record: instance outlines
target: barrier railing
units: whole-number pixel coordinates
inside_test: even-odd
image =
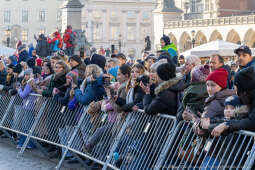
[[[87,164],[82,160],[83,157],[99,164],[102,169],[179,169],[186,168],[219,169],[252,169],[255,157],[255,146],[254,141],[255,133],[246,131],[240,131],[229,135],[216,138],[202,138],[195,135],[192,130],[192,124],[187,122],[181,122],[177,124],[175,117],[164,115],[151,116],[146,114],[141,111],[124,114],[117,114],[113,113],[109,114],[102,113],[92,117],[87,112],[87,107],[79,106],[72,110],[60,104],[51,98],[45,98],[41,96],[32,94],[24,99],[17,96],[9,96],[5,94],[0,94],[0,129],[4,131],[10,131],[26,137],[18,155],[21,156],[27,147],[30,141],[33,141],[40,150],[48,156],[46,150],[36,142],[38,141],[45,142],[56,146],[62,149],[62,155],[56,169],[60,169],[66,157],[75,156],[85,167],[89,168]]]

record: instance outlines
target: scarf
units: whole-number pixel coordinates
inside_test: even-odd
[[[13,75],[8,73],[6,79],[6,80],[8,83],[9,84],[11,80],[12,76]]]
[[[126,97],[126,103],[132,103],[133,101],[134,92],[134,88],[133,87],[129,89]]]

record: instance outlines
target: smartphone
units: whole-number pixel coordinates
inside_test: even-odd
[[[93,79],[96,79],[97,78],[95,70],[92,70],[92,75]]]

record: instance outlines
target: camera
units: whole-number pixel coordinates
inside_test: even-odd
[[[108,76],[104,77],[103,78],[103,85],[106,87],[110,86],[111,82],[110,84],[110,77],[106,77]]]
[[[145,75],[142,75],[140,76],[136,79],[137,84],[138,83],[142,82],[146,87],[148,85],[150,80],[149,76]]]

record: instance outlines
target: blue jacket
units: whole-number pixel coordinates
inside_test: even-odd
[[[59,51],[60,49],[59,47],[58,49],[59,41],[60,40],[56,40],[53,46],[53,51]]]
[[[22,61],[26,62],[28,60],[29,56],[27,51],[25,51],[27,50],[23,51],[19,54],[19,58],[18,63],[22,62]]]
[[[23,100],[23,108],[29,109],[33,109],[35,106],[36,98],[38,97],[29,95],[30,93],[34,93],[31,86],[30,87],[29,83],[27,83],[24,88],[25,89],[19,88],[18,93],[18,94]]]
[[[83,93],[82,92],[81,90],[77,88],[74,92],[75,94],[75,96],[79,103],[83,105],[88,105],[93,101],[97,101],[103,99],[104,94],[105,96],[105,91],[103,85],[103,77],[101,76],[99,77],[98,77],[96,81],[88,81],[86,82],[86,86]]]
[[[5,68],[4,70],[0,71],[0,83],[1,85],[5,85],[7,73],[6,69]]]
[[[255,57],[254,60],[253,58],[251,62],[250,62],[245,66],[240,69],[242,69],[247,68],[252,66],[255,70]]]

